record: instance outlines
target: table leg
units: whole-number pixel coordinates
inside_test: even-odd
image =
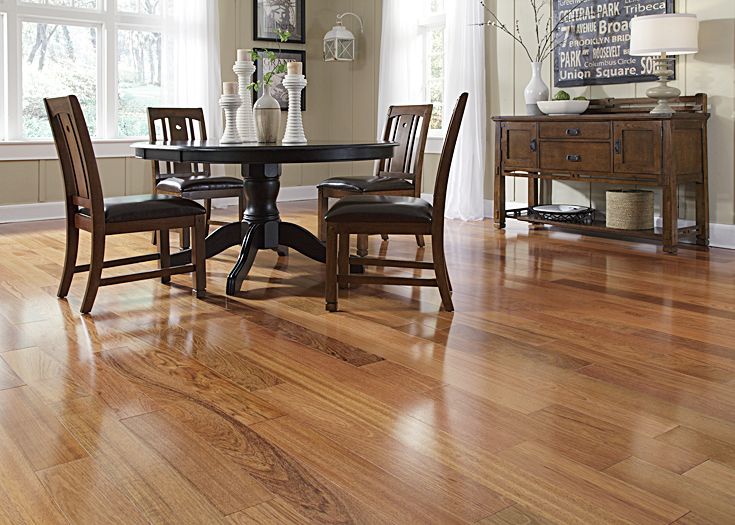
[[[207,237],[205,243],[205,248],[206,258],[211,258],[231,247],[240,245],[244,236],[243,223],[239,222],[235,222],[220,227]],[[171,262],[173,266],[183,265],[191,263],[191,249],[186,249],[171,255]]]

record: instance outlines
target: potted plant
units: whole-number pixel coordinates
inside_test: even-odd
[[[488,6],[484,0],[478,0],[489,15],[490,20],[477,25],[497,28],[508,35],[521,46],[531,63],[532,71],[531,80],[524,90],[527,115],[540,115],[542,114],[536,102],[549,100],[549,89],[542,77],[541,70],[543,64],[564,40],[567,34],[557,34],[557,30],[568,18],[573,11],[586,0],[580,0],[570,9],[554,24],[546,0],[529,0],[534,15],[535,33],[535,48],[532,52],[529,46],[534,47],[533,44],[527,44],[524,40],[520,30],[520,22],[517,18],[511,31]]]
[[[253,107],[258,142],[267,143],[277,142],[278,133],[280,128],[281,112],[280,102],[271,95],[271,87],[276,76],[287,73],[287,61],[279,57],[276,52],[263,49],[252,49],[252,61],[262,59],[260,67],[265,67],[266,61],[274,65],[272,69],[264,73],[262,80],[250,83],[247,87],[262,94]],[[279,40],[278,44],[279,52],[281,51],[281,44],[287,42],[291,34],[289,31],[277,30]]]

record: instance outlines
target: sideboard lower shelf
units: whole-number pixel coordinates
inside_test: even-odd
[[[627,230],[611,228],[606,226],[605,221],[600,220],[596,220],[588,224],[563,222],[534,218],[522,214],[528,211],[528,208],[507,210],[506,217],[518,220],[522,222],[552,226],[564,229],[595,233],[613,233],[623,237],[648,239],[659,240],[663,240],[664,230],[662,227],[656,227],[652,229],[640,230]],[[678,228],[679,235],[684,236],[698,233],[698,228],[696,225],[692,225]]]

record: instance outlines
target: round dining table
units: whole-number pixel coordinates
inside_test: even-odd
[[[219,164],[240,164],[246,198],[246,208],[241,221],[221,226],[206,238],[206,257],[210,258],[235,245],[241,245],[240,255],[227,280],[226,294],[231,295],[238,293],[252,266],[259,250],[279,250],[291,248],[312,259],[322,263],[326,263],[326,250],[324,244],[313,234],[297,224],[282,221],[278,210],[277,201],[283,164],[300,163],[318,163],[372,160],[391,158],[398,143],[387,142],[315,141],[300,145],[266,144],[221,144],[216,140],[200,141],[166,141],[133,143],[135,156],[142,159],[161,162]],[[191,250],[183,250],[171,256],[171,265],[188,264],[191,259]]]

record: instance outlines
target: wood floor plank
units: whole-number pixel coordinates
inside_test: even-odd
[[[228,519],[232,525],[309,525],[314,522],[295,512],[293,508],[286,504],[279,498],[275,498],[269,501],[259,504],[229,516]]]
[[[26,383],[19,377],[7,363],[7,361],[0,358],[0,390],[22,386]]]
[[[107,479],[102,466],[89,457],[38,472],[39,477],[53,499],[71,523],[99,523],[127,525],[145,524],[149,523],[131,501],[120,492],[114,483]]]
[[[694,451],[705,456],[730,467],[735,469],[735,444],[724,442],[683,426],[679,426],[656,438],[657,440],[677,446],[685,449]]]
[[[166,460],[217,508],[225,515],[232,514],[240,510],[263,503],[273,498],[272,494],[239,467],[233,464],[204,442],[188,431],[164,411],[159,411],[123,420],[123,424]]]
[[[735,499],[735,468],[720,464],[715,461],[709,460],[684,473],[685,477],[695,480],[704,485],[725,493],[730,495]]]
[[[696,514],[719,523],[728,523],[735,512],[735,499],[723,493],[701,485],[688,478],[655,466],[636,458],[630,458],[607,469],[607,473],[621,480],[647,491],[684,508],[688,508]]]
[[[553,523],[543,518],[535,515],[531,512],[524,509],[518,506],[512,506],[497,513],[478,522],[478,525],[550,525]]]
[[[0,391],[0,425],[12,430],[11,437],[28,459],[34,470],[41,470],[85,457],[87,453],[56,417],[28,387],[24,386]]]
[[[468,521],[473,522],[508,506],[510,502],[484,486],[437,461],[418,452],[394,439],[391,434],[397,430],[388,427],[381,431],[374,426],[355,419],[331,405],[323,399],[291,385],[282,385],[259,392],[260,396],[284,410],[288,409],[290,418],[312,428],[335,443],[397,478],[408,486],[419,487],[430,496],[431,501],[457,516]]]
[[[185,523],[189,524],[212,523],[225,523],[223,516],[211,503],[168,463],[129,431],[117,420],[116,415],[102,404],[98,404],[85,411],[65,411],[59,416],[70,431],[90,453],[103,473],[140,511],[147,521],[161,523]]]
[[[0,480],[0,522],[19,525],[30,524],[59,524],[68,523],[43,487],[21,449],[11,438],[12,428],[0,426]]]

